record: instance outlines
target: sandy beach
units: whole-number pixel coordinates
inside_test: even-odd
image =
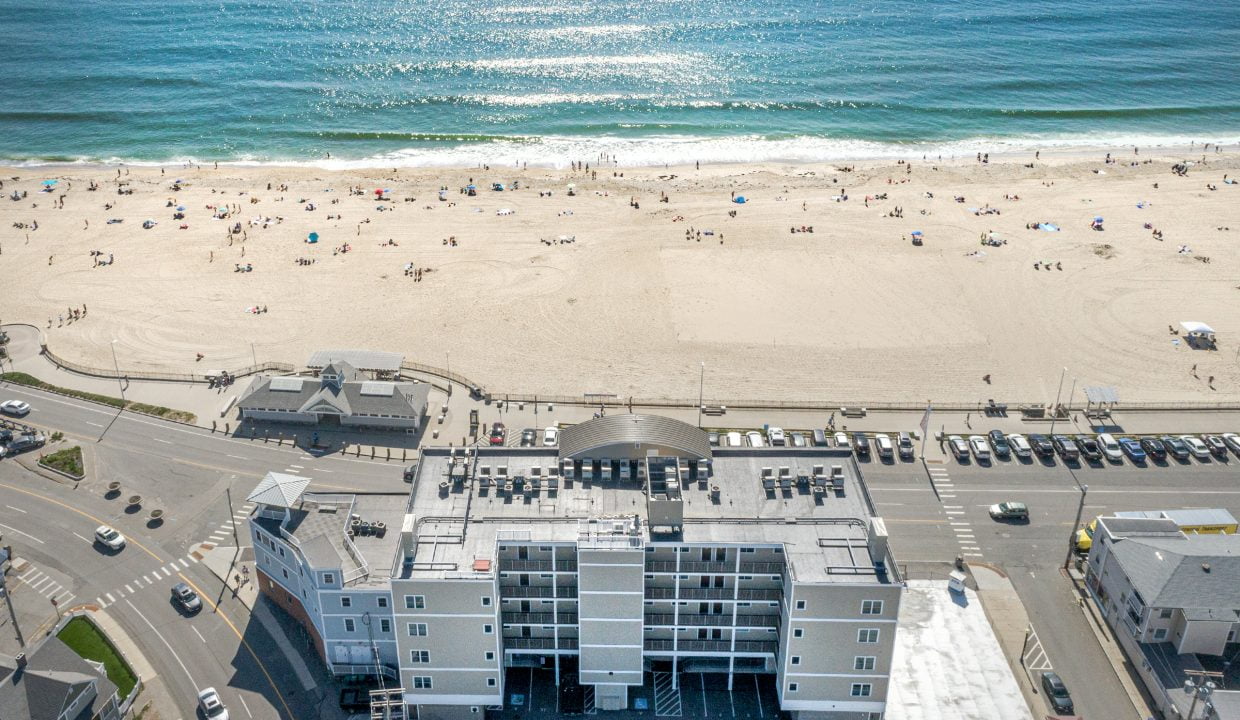
[[[92,366],[112,366],[112,341],[122,368],[206,371],[271,360],[301,363],[314,349],[352,347],[403,352],[410,361],[448,366],[496,391],[695,398],[704,361],[706,398],[866,401],[1051,402],[1064,367],[1077,386],[1114,385],[1122,400],[1234,400],[1240,396],[1240,185],[1232,185],[1240,158],[1198,147],[1173,153],[1120,153],[1108,164],[1101,152],[946,161],[856,163],[850,170],[828,165],[738,165],[664,168],[335,170],[279,166],[31,167],[4,168],[0,204],[0,266],[6,279],[0,320],[39,325],[57,353]],[[1168,330],[1184,319],[1206,322],[1218,332],[1218,350],[1193,350]],[[86,316],[71,322],[65,312],[86,306]],[[1055,224],[1058,232],[1028,228],[1034,222]],[[1090,228],[1095,215],[1105,218],[1102,232]],[[913,230],[924,232],[924,245],[912,245]],[[1170,168],[1191,160],[1183,177]],[[477,196],[461,192],[472,180]]]

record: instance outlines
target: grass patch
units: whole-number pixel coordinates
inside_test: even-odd
[[[194,424],[196,420],[196,414],[169,408],[123,400],[119,398],[73,389],[59,387],[42,381],[29,374],[21,372],[0,373],[0,380],[11,382],[68,396],[99,403],[117,408],[122,408],[171,420]]]
[[[84,468],[82,451],[79,446],[73,446],[42,457],[40,463],[48,467],[79,477],[84,474]]]
[[[69,621],[59,634],[58,638],[83,658],[104,664],[108,679],[118,687],[119,695],[122,700],[127,698],[137,684],[137,679],[131,668],[126,664],[112,644],[93,623],[83,617],[78,617]]]

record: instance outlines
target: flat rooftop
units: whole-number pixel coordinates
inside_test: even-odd
[[[563,467],[555,448],[478,448],[475,456],[462,459],[463,450],[457,448],[455,464],[447,448],[425,449],[413,485],[409,508],[417,537],[413,567],[406,566],[403,576],[471,572],[477,561],[493,560],[497,541],[502,539],[559,542],[578,542],[581,521],[598,517],[637,516],[641,522],[639,536],[643,543],[676,542],[782,544],[796,580],[810,582],[894,582],[891,557],[872,558],[867,543],[867,524],[873,509],[850,455],[829,449],[752,448],[715,450],[708,479],[700,482],[690,463],[680,461],[687,471],[671,494],[682,498],[684,522],[679,532],[664,532],[648,527],[646,483],[634,476],[623,480],[614,469],[610,480],[601,479],[597,469],[592,479],[558,477],[557,490],[545,488],[548,470]],[[502,467],[507,478],[529,480],[537,475],[545,486],[538,491],[501,493],[493,483],[479,482],[482,477],[497,478]],[[815,494],[807,478],[830,471],[837,465],[844,478],[842,488]],[[764,471],[772,478],[783,478],[783,487],[771,489],[763,483]],[[890,569],[885,573],[874,572],[876,558]]]

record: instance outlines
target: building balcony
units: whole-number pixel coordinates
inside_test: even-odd
[[[523,560],[507,558],[500,558],[499,563],[500,571],[517,572],[577,572],[577,561],[528,560]]]
[[[781,562],[741,562],[739,571],[743,574],[783,574],[786,568],[785,564]]]
[[[738,590],[731,588],[691,588],[681,587],[678,593],[675,587],[646,587],[645,592],[645,599],[650,600],[730,600],[735,599],[743,601],[778,601],[784,596],[781,588],[742,588]]]
[[[548,612],[503,612],[502,617],[503,624],[520,625],[542,625],[563,624],[576,625],[578,620],[577,614],[564,612],[558,613],[558,620],[556,613]]]
[[[726,640],[692,640],[648,639],[644,642],[644,650],[648,652],[671,652],[686,653],[699,652],[722,653],[761,653],[774,655],[777,650],[777,642],[771,641],[738,641],[734,642]]]
[[[578,638],[561,638],[557,641],[553,638],[504,638],[503,643],[506,650],[578,650]]]
[[[673,613],[646,613],[644,621],[647,626],[708,627],[779,627],[779,615],[759,615],[749,614],[736,616],[734,624],[732,614],[699,614],[681,613],[677,619]]]
[[[547,586],[535,586],[501,585],[501,597],[506,598],[577,598],[577,586],[561,586],[557,587]]]

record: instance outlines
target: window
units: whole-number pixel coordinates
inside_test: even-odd
[[[341,596],[340,598],[341,608],[348,608],[352,607],[352,598],[349,596]]]
[[[1154,631],[1154,640],[1158,641],[1166,639],[1167,634],[1167,629],[1163,628],[1159,628]]]
[[[426,623],[408,623],[407,630],[409,636],[426,636],[428,633],[428,627]]]
[[[380,631],[383,633],[391,633],[391,621],[385,618],[380,620]]]
[[[863,628],[858,631],[858,643],[867,644],[874,644],[878,642],[879,636],[879,629],[867,628]]]
[[[284,579],[288,580],[288,574],[287,569],[286,569],[281,568]]]
[[[804,635],[804,630],[801,628],[795,628],[793,631],[793,636],[796,638],[802,638]]]
[[[788,686],[788,692],[793,693],[797,692],[798,688],[798,683],[794,682],[790,682]]]
[[[325,573],[323,576],[323,582],[328,585],[334,584],[334,574],[330,573]]]
[[[485,634],[493,634],[493,624],[484,624],[483,629]]]
[[[345,631],[351,633],[355,631],[355,622],[353,618],[344,618],[344,627]]]
[[[792,656],[791,659],[791,665],[799,665],[801,661],[801,657],[799,656]]]
[[[854,669],[857,670],[869,671],[875,669],[876,658],[873,656],[856,656],[854,659]]]
[[[747,575],[740,575],[740,580],[744,581],[748,581],[753,580],[753,576]]]
[[[802,610],[806,608],[806,601],[802,600],[797,600],[795,606],[797,610]]]
[[[377,607],[382,608],[388,608],[388,598],[385,596],[379,596],[377,599]]]
[[[410,650],[411,659],[411,663],[416,664],[424,664],[429,663],[429,650]]]
[[[497,682],[495,678],[488,678],[487,681],[487,686],[490,687],[496,687]]]
[[[1172,610],[1168,608],[1164,608],[1160,610],[1159,618],[1164,619],[1168,619],[1172,617]]]
[[[872,693],[872,684],[868,683],[852,683],[850,693],[851,697],[870,697]]]
[[[491,606],[492,600],[491,596],[481,596],[481,604],[483,607],[487,607]]]
[[[740,551],[742,553],[753,553],[755,552],[755,548],[742,547]]]
[[[866,600],[862,602],[861,613],[863,615],[881,615],[883,608],[883,601],[879,600]]]
[[[431,676],[413,676],[413,685],[414,689],[431,689],[432,685]]]
[[[405,607],[408,609],[425,609],[426,606],[425,601],[425,596],[421,595],[404,595],[405,603]]]
[[[486,651],[485,654],[485,660],[489,661],[493,661],[495,657],[495,653],[492,651]]]

